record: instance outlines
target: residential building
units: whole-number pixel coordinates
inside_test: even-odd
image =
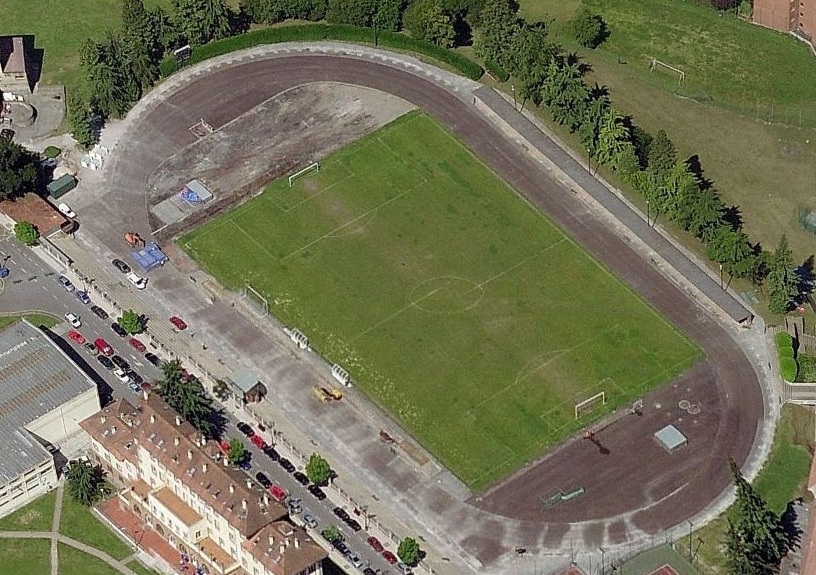
[[[93,457],[121,489],[118,494],[120,505],[136,514],[179,551],[180,561],[190,561],[200,572],[246,575],[322,575],[322,561],[328,554],[302,529],[289,522],[286,508],[269,497],[268,492],[241,471],[229,465],[217,442],[208,441],[155,394],[145,394],[145,401],[137,408],[122,398],[80,424],[91,436]]]
[[[773,29],[781,32],[792,33],[807,41],[813,47],[816,43],[813,36],[816,31],[816,0],[754,0],[753,9],[753,23]]]
[[[0,461],[0,517],[4,516],[43,494],[57,485],[57,472],[52,452],[68,437],[81,432],[80,422],[101,409],[96,385],[46,334],[26,321],[22,320],[0,331],[0,435],[3,439],[2,457]]]
[[[32,93],[32,87],[30,83],[30,69],[28,57],[26,53],[24,39],[19,36],[0,36],[0,91],[6,91],[14,93]]]

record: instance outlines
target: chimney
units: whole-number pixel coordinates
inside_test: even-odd
[[[268,493],[265,492],[263,496],[263,503],[266,507],[267,506],[270,504],[270,499]]]
[[[104,424],[106,421],[107,417],[104,415],[102,415],[100,419],[102,424]]]
[[[176,414],[175,419],[176,426],[180,426],[182,422],[181,418],[178,414],[177,416]]]
[[[229,464],[229,460],[228,457],[225,456],[223,459],[223,463],[226,468]]]
[[[187,456],[188,454],[188,459],[191,460],[193,459],[193,452],[192,450],[188,450]]]
[[[230,484],[229,488],[230,494],[234,494],[235,492],[235,486],[234,484]]]
[[[268,538],[268,544],[270,548],[274,545],[274,537],[271,535],[269,535]]]
[[[245,512],[247,510],[248,504],[246,499],[243,499],[242,502],[242,508]]]
[[[285,547],[287,547],[288,548],[290,541],[288,537],[285,540]]]
[[[208,465],[207,463],[203,463],[202,466],[202,473],[205,474],[206,474],[208,469]]]
[[[156,420],[155,415],[156,414],[151,414],[150,417],[150,423],[153,424],[154,424]]]
[[[177,435],[174,439],[174,445],[177,446],[179,445],[180,441],[179,437]]]
[[[116,433],[117,429],[115,425],[111,427],[111,429],[110,434],[113,435]]]
[[[300,539],[296,538],[294,540],[294,545],[297,550],[299,547],[299,540]]]
[[[284,545],[280,545],[279,550],[279,555],[281,556],[283,555],[285,551],[285,547]]]
[[[253,484],[251,479],[247,478],[246,483],[248,488],[252,489]]]
[[[149,394],[148,390],[143,390],[143,398],[146,402],[148,399]]]

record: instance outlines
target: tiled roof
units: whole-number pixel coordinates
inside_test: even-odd
[[[26,73],[24,45],[22,37],[4,37],[0,39],[0,66],[2,73]]]
[[[202,517],[191,507],[177,496],[168,487],[164,487],[151,495],[186,526],[189,527],[201,521]]]
[[[254,558],[261,562],[267,570],[278,575],[296,575],[313,564],[322,560],[328,556],[325,550],[313,541],[303,529],[285,521],[278,521],[268,525],[250,539],[244,543],[244,548],[248,550]]]
[[[265,497],[266,492],[243,472],[225,464],[216,442],[206,442],[193,426],[182,419],[155,394],[150,394],[138,409],[122,399],[115,402],[98,414],[82,422],[82,427],[96,440],[112,453],[118,453],[120,458],[137,462],[138,446],[144,449],[186,485],[218,514],[222,516],[245,537],[253,535],[266,525],[288,515],[284,506]]]

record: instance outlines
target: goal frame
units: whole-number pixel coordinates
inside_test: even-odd
[[[245,284],[243,291],[242,298],[248,305],[259,317],[267,317],[269,312],[268,300],[263,296],[249,284]]]
[[[307,173],[312,170],[319,172],[320,168],[319,162],[315,161],[310,164],[304,168],[296,172],[288,177],[288,184],[291,189],[295,180],[299,177]]]
[[[588,398],[579,402],[574,405],[575,413],[575,419],[578,420],[583,415],[595,409],[598,404],[602,405],[606,405],[606,400],[605,391],[601,391]]]
[[[678,75],[678,87],[684,83],[685,79],[685,72],[678,68],[665,63],[655,58],[651,58],[650,63],[650,73],[655,71],[659,67],[665,68],[667,70],[673,72]]]

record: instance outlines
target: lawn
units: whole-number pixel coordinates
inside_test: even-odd
[[[1,539],[0,544],[0,556],[2,563],[0,567],[0,573],[19,575],[50,575],[51,571],[50,562],[50,553],[51,541],[47,539],[35,539],[31,540],[15,539]]]
[[[104,524],[93,515],[89,509],[76,502],[67,492],[63,499],[63,503],[60,527],[60,533],[78,541],[92,546],[107,553],[114,558],[120,560],[130,555],[135,551],[125,543]]]
[[[0,520],[0,531],[50,531],[52,527],[54,508],[56,497],[56,490],[53,490],[18,510]]]
[[[789,404],[784,406],[769,458],[753,484],[773,510],[779,513],[783,512],[790,501],[807,494],[807,483],[814,446],[814,415],[810,408]],[[725,573],[724,557],[720,548],[725,536],[728,511],[710,524],[696,532],[694,540],[701,539],[698,559],[712,575]]]
[[[22,316],[35,326],[41,327],[50,328],[59,323],[59,320],[54,316],[48,314],[36,313],[29,313],[21,315],[0,315],[0,330],[18,321]]]
[[[136,573],[140,575],[159,575],[158,572],[148,568],[141,564],[136,558],[126,563],[127,567]]]
[[[421,442],[472,488],[484,488],[586,425],[587,420],[626,403],[688,368],[699,355],[698,349],[531,206],[517,196],[466,149],[428,117],[416,111],[323,161],[319,172],[302,177],[289,189],[286,179],[273,183],[261,196],[183,237],[179,243],[227,287],[238,290],[247,282],[267,296],[271,312],[287,325],[299,327],[321,355],[346,367],[358,385],[402,422]],[[604,390],[608,404],[576,422],[573,404]]]
[[[65,544],[59,544],[58,550],[59,562],[59,575],[119,575],[118,571],[100,559]],[[132,564],[127,566],[132,568]]]

